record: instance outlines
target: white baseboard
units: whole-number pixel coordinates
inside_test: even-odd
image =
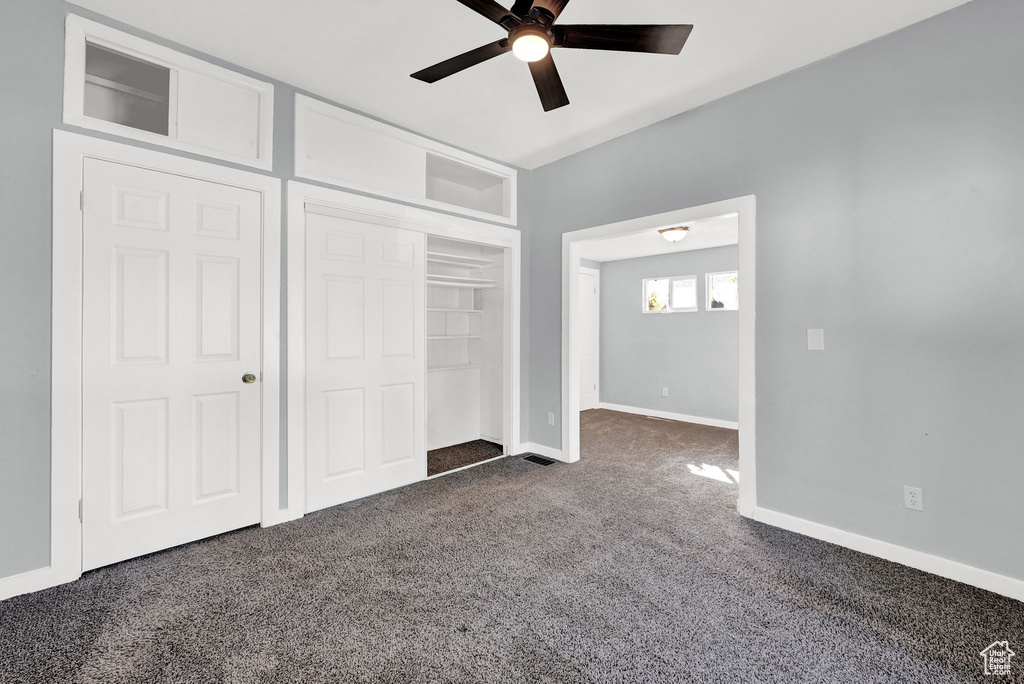
[[[300,510],[290,508],[281,510],[276,512],[268,518],[265,518],[260,525],[262,528],[266,528],[304,518],[305,512]]]
[[[640,408],[603,402],[599,402],[596,408],[666,419],[729,429],[738,430],[738,423],[733,421],[727,421],[649,409]]]
[[[563,461],[562,450],[530,442],[519,444],[515,454],[530,453],[537,454],[554,460]]]
[[[80,574],[72,576],[66,576],[51,567],[42,568],[3,578],[0,578],[0,601],[20,595],[38,591],[73,581],[79,578]]]
[[[754,511],[754,520],[914,568],[986,590],[1024,602],[1024,580],[1019,580],[929,554],[831,527],[774,511],[758,507]]]
[[[430,480],[447,476],[465,470],[473,468],[502,459],[509,457],[505,455],[500,455],[492,458],[487,459],[449,470],[432,475],[427,476],[425,480]]]

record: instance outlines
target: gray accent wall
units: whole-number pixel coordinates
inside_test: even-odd
[[[738,421],[738,311],[706,310],[705,273],[737,270],[738,247],[728,246],[603,263],[601,271],[600,306],[600,402],[732,422]],[[697,275],[698,312],[643,313],[642,288],[644,278]],[[662,397],[663,388],[669,388],[669,397]]]
[[[531,278],[531,441],[559,448],[560,426],[548,427],[542,417],[560,404],[561,233],[752,194],[757,201],[756,436],[758,505],[772,510],[1024,580],[1024,545],[1019,543],[1024,515],[1024,434],[1020,428],[1024,409],[1024,100],[1024,69],[1024,4],[1018,0],[976,0],[932,19],[533,171]],[[903,485],[923,488],[924,512],[903,508]],[[825,352],[806,351],[806,329],[825,329]]]
[[[73,13],[275,85],[274,170],[264,174],[284,180],[293,178],[294,136],[294,93],[315,95],[60,0],[0,0],[0,579],[46,566],[49,562],[51,222],[52,130],[60,129],[262,174],[247,167],[62,124],[62,113],[65,15]],[[523,298],[528,297],[529,285],[526,258],[530,189],[529,174],[520,169],[519,202],[519,228],[524,231]],[[523,406],[528,402],[528,305],[524,301],[522,326]],[[286,371],[287,350],[285,296],[282,290],[282,374]],[[282,395],[282,455],[287,444],[286,405]],[[287,472],[282,459],[282,493],[286,494]],[[287,212],[285,189],[282,184],[282,216]],[[282,259],[287,257],[283,230]],[[523,431],[529,429],[524,408]],[[282,392],[287,386],[286,377],[282,377]]]

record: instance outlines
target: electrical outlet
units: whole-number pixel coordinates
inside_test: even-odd
[[[923,511],[923,494],[922,489],[904,485],[904,499],[906,508],[914,510]]]
[[[668,397],[669,395],[669,389],[666,387],[665,386],[662,390],[662,397]]]
[[[548,415],[548,425],[550,426],[554,426],[555,424],[555,415],[553,412],[549,412]]]

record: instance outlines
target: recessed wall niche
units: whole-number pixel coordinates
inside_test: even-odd
[[[169,132],[170,80],[171,72],[169,68],[151,64],[100,46],[87,42],[84,93],[84,112],[86,116],[166,136]]]
[[[75,15],[68,15],[66,26],[64,104],[64,123],[263,169],[272,169],[273,85],[230,70]]]

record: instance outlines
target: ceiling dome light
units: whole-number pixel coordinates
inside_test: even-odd
[[[548,55],[550,48],[550,42],[546,37],[538,32],[523,32],[522,35],[517,36],[512,44],[512,50],[515,56],[521,60],[527,62],[535,62],[540,60]]]
[[[658,232],[667,240],[674,243],[678,242],[687,236],[690,228],[683,226],[678,227],[673,227],[659,230]]]

